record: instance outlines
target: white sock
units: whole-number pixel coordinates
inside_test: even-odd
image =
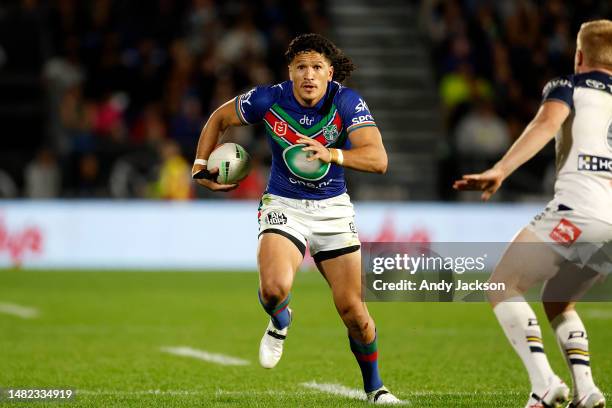
[[[494,312],[507,337],[522,361],[528,373],[532,388],[532,391],[538,395],[546,389],[551,379],[555,375],[551,368],[543,348],[541,332],[535,314],[529,305],[527,304],[522,296],[518,296],[507,300],[499,304],[494,308]]]
[[[574,395],[583,396],[596,387],[592,378],[587,334],[584,326],[576,311],[571,310],[563,313],[556,317],[551,323],[556,334],[559,345],[569,367],[573,379],[574,387]]]

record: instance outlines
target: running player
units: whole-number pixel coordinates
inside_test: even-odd
[[[259,243],[257,259],[260,279],[259,299],[270,320],[260,344],[259,359],[263,367],[272,368],[279,362],[292,317],[292,311],[289,306],[293,281],[308,245],[319,270],[330,285],[336,309],[348,330],[349,344],[361,370],[365,391],[370,402],[381,404],[401,402],[385,388],[379,374],[375,324],[361,298],[361,271],[360,244],[354,222],[354,210],[346,191],[344,167],[375,173],[385,173],[387,165],[387,157],[379,131],[365,101],[354,91],[339,84],[353,71],[354,65],[331,41],[317,34],[305,34],[297,37],[291,42],[286,53],[290,80],[271,86],[259,86],[219,107],[209,119],[200,136],[193,173],[199,184],[215,191],[228,191],[236,186],[217,184],[210,176],[216,174],[217,169],[206,169],[206,160],[218,141],[219,135],[230,126],[248,125],[263,122],[272,152],[272,166],[269,181],[259,208]]]
[[[489,298],[500,324],[528,371],[532,389],[527,407],[557,406],[568,399],[569,388],[554,374],[544,353],[540,328],[533,311],[523,298],[524,292],[538,282],[546,282],[542,295],[545,310],[570,369],[574,386],[573,399],[569,406],[582,408],[605,407],[605,398],[594,383],[591,373],[587,334],[584,326],[575,309],[575,302],[600,278],[599,274],[608,274],[612,267],[612,20],[598,20],[583,24],[578,34],[575,58],[575,74],[551,80],[543,89],[543,102],[536,116],[502,159],[492,168],[480,174],[466,175],[453,186],[460,190],[483,190],[482,199],[487,200],[510,174],[544,147],[556,134],[557,162],[557,175],[554,198],[538,216],[516,236],[497,266],[489,281],[506,283],[506,292],[489,292]]]

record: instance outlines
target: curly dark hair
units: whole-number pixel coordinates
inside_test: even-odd
[[[312,33],[302,34],[294,38],[289,45],[285,55],[287,62],[291,63],[296,55],[305,52],[312,51],[320,53],[326,57],[334,68],[333,80],[342,82],[350,76],[355,67],[351,59],[346,56],[334,43],[320,34]]]

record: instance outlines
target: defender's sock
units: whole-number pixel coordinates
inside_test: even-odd
[[[526,303],[523,297],[514,297],[504,302],[500,303],[494,308],[494,312],[507,337],[515,350],[521,359],[528,373],[533,392],[540,393],[545,390],[554,374],[547,359],[543,346],[541,331],[534,313],[530,306]]]
[[[289,326],[291,319],[288,308],[288,305],[291,298],[291,294],[288,295],[285,300],[278,304],[267,304],[263,301],[260,290],[258,293],[259,300],[264,309],[271,317],[272,323],[277,329],[281,330]]]
[[[349,339],[351,351],[353,352],[361,370],[365,392],[368,393],[382,387],[383,383],[380,377],[378,366],[378,355],[376,338],[370,344],[364,344],[355,340],[349,335]]]
[[[556,334],[558,343],[570,369],[574,385],[574,395],[583,396],[591,391],[595,386],[592,377],[587,334],[584,326],[580,318],[574,310],[562,313],[553,320],[551,324]]]

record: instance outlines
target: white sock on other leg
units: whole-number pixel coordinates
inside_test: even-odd
[[[542,391],[546,389],[551,379],[555,375],[550,366],[543,347],[541,331],[534,312],[523,297],[515,297],[498,304],[493,310],[508,339],[521,359],[528,373],[532,388],[532,391],[539,395]]]
[[[573,310],[559,314],[551,323],[556,334],[558,343],[570,369],[574,385],[574,395],[583,396],[590,392],[596,387],[592,378],[587,334],[584,326],[578,314]]]

